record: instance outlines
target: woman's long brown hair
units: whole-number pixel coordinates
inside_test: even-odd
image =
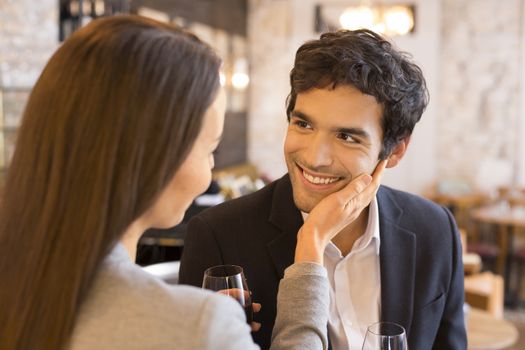
[[[193,35],[173,26],[134,16],[118,16],[94,21],[67,39],[49,61],[32,92],[25,110],[14,155],[7,177],[0,210],[0,349],[58,349],[66,347],[75,323],[77,313],[101,262],[131,223],[149,208],[188,154],[200,130],[205,112],[215,97],[219,85],[218,74],[220,61],[210,48]]]

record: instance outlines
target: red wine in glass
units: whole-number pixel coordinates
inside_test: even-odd
[[[242,268],[236,265],[219,265],[210,268],[205,271],[203,281],[202,288],[212,290],[232,297],[239,302],[245,312],[247,321],[250,325],[253,320],[253,312],[251,296]]]

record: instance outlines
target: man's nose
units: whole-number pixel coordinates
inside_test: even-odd
[[[307,146],[305,160],[310,167],[318,168],[319,167],[330,166],[333,162],[333,149],[332,145],[328,136],[320,133],[314,135]]]

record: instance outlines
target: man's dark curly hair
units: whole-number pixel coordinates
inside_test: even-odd
[[[383,107],[382,127],[383,131],[383,143],[379,158],[384,159],[389,156],[398,142],[410,135],[425,109],[428,102],[428,93],[421,69],[412,62],[409,55],[394,48],[390,42],[374,32],[362,29],[353,31],[343,30],[322,34],[319,40],[308,41],[299,48],[296,54],[294,66],[290,74],[291,91],[287,99],[287,116],[289,120],[296,103],[297,94],[315,88],[334,88],[339,85],[351,85],[365,94],[372,95]]]

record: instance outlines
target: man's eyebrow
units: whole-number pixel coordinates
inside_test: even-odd
[[[309,116],[302,112],[300,111],[294,110],[291,112],[291,116],[294,117],[296,117],[304,120],[308,122],[311,122],[311,118]]]

